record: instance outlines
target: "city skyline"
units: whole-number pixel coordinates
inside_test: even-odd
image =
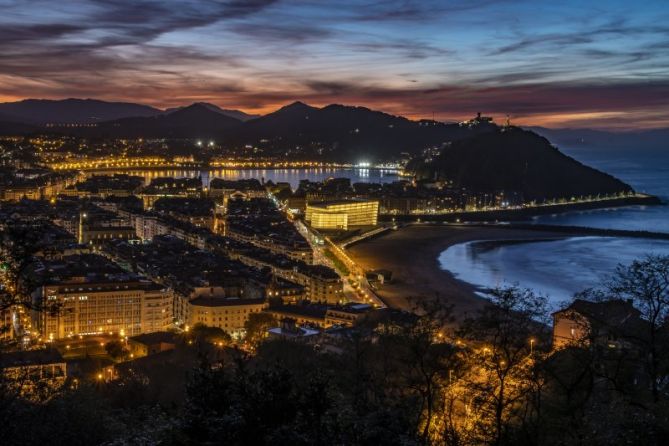
[[[77,97],[138,102],[162,108],[203,101],[252,113],[266,113],[297,99],[316,106],[338,103],[365,106],[415,119],[462,120],[480,110],[501,120],[508,113],[517,124],[628,130],[669,126],[669,27],[663,26],[669,15],[661,2],[647,2],[642,9],[620,1],[553,4],[521,1],[435,2],[372,2],[348,0],[333,6],[305,1],[190,1],[186,2],[66,1],[55,4],[38,1],[22,2],[0,1],[5,13],[0,20],[0,53],[5,56],[0,71],[0,102],[34,98],[55,99]]]

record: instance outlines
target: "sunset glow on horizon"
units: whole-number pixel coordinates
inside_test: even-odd
[[[3,12],[0,22],[0,103],[31,98],[60,99],[72,97],[143,103],[164,109],[200,101],[257,114],[268,113],[297,100],[319,107],[333,103],[363,106],[414,119],[463,120],[480,111],[502,122],[508,114],[515,124],[628,130],[669,126],[669,26],[669,9],[664,1],[646,1],[643,7],[619,0],[579,2],[501,1],[387,1],[344,0],[339,2],[260,0],[241,1],[67,0],[63,2],[0,0]]]

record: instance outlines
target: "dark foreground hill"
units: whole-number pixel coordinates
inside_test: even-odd
[[[430,163],[424,162],[414,166],[418,176],[422,178],[438,178],[452,181],[454,186],[467,188],[479,192],[493,192],[501,190],[521,192],[526,200],[539,200],[555,198],[565,198],[632,191],[631,187],[612,176],[587,166],[562,153],[546,139],[532,132],[514,128],[499,129],[463,140],[454,142]]]

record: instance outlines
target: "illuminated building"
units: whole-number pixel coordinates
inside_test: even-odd
[[[117,219],[99,222],[91,221],[88,214],[84,212],[79,214],[78,240],[80,244],[96,244],[107,240],[116,239],[130,239],[135,238],[135,228],[122,219]]]
[[[219,298],[199,297],[188,302],[189,310],[189,325],[203,324],[210,327],[216,327],[225,331],[234,337],[240,337],[244,335],[244,325],[250,314],[260,312],[268,306],[264,299],[225,298]]]
[[[162,352],[172,350],[176,347],[178,339],[176,334],[173,332],[152,332],[128,338],[128,346],[133,357],[138,358],[159,353]]]
[[[159,177],[153,179],[150,184],[141,191],[138,195],[142,198],[145,209],[150,209],[159,198],[164,197],[187,197],[196,198],[202,195],[203,190],[201,178],[181,178]]]
[[[226,180],[219,178],[215,178],[210,182],[209,189],[209,197],[215,200],[219,203],[226,205],[229,199],[242,199],[263,198],[267,198],[267,191],[257,179],[235,180],[237,181]]]
[[[267,311],[279,320],[289,318],[295,321],[297,325],[307,325],[324,329],[334,326],[351,326],[368,313],[373,310],[373,306],[366,304],[351,303],[344,305],[304,304],[296,304],[277,306],[268,309]]]
[[[69,186],[60,192],[63,195],[69,196],[86,197],[94,196],[97,197],[103,197],[115,196],[119,197],[130,196],[139,190],[143,183],[143,177],[123,174],[115,174],[111,175],[94,175],[81,182]]]
[[[352,227],[365,226],[376,226],[378,219],[379,202],[375,200],[338,200],[334,201],[311,202],[307,204],[305,219],[312,227],[318,229],[347,230]]]
[[[60,193],[68,186],[75,183],[77,178],[76,173],[47,173],[34,178],[30,177],[21,177],[17,176],[5,184],[0,187],[0,200],[9,201],[18,201],[24,198],[35,200],[48,199],[55,197]]]
[[[638,333],[643,333],[647,331],[646,322],[642,320],[639,312],[630,301],[620,300],[614,300],[599,302],[591,302],[580,299],[576,299],[571,305],[553,314],[553,349],[559,349],[575,345],[580,346],[592,343],[599,347],[623,349],[633,348],[639,342]]]
[[[69,336],[108,333],[124,333],[129,336],[165,330],[172,325],[173,293],[161,286],[140,276],[127,273],[101,256],[88,254],[64,257],[62,261],[49,262],[44,271],[53,270],[59,274],[50,273],[44,285],[36,289],[33,295],[34,300],[49,308],[56,307],[57,311],[32,311],[33,324],[44,337],[51,339],[61,339]]]
[[[343,298],[343,282],[335,270],[324,265],[312,265],[299,261],[289,261],[280,255],[278,260],[275,256],[256,256],[248,253],[244,254],[238,253],[234,257],[247,265],[259,268],[270,268],[273,274],[281,278],[304,287],[304,298],[314,302],[321,302],[331,304],[338,304]]]
[[[313,252],[309,243],[300,233],[292,223],[288,221],[271,200],[255,198],[248,200],[229,200],[228,203],[223,235],[244,243],[249,243],[268,250],[276,254],[282,254],[292,259],[309,263],[313,263]]]

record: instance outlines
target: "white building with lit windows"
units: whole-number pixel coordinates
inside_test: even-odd
[[[313,228],[329,230],[347,230],[353,227],[372,226],[376,226],[378,222],[379,202],[375,200],[352,199],[350,200],[322,201],[318,202],[309,202],[306,207],[305,219]]]

